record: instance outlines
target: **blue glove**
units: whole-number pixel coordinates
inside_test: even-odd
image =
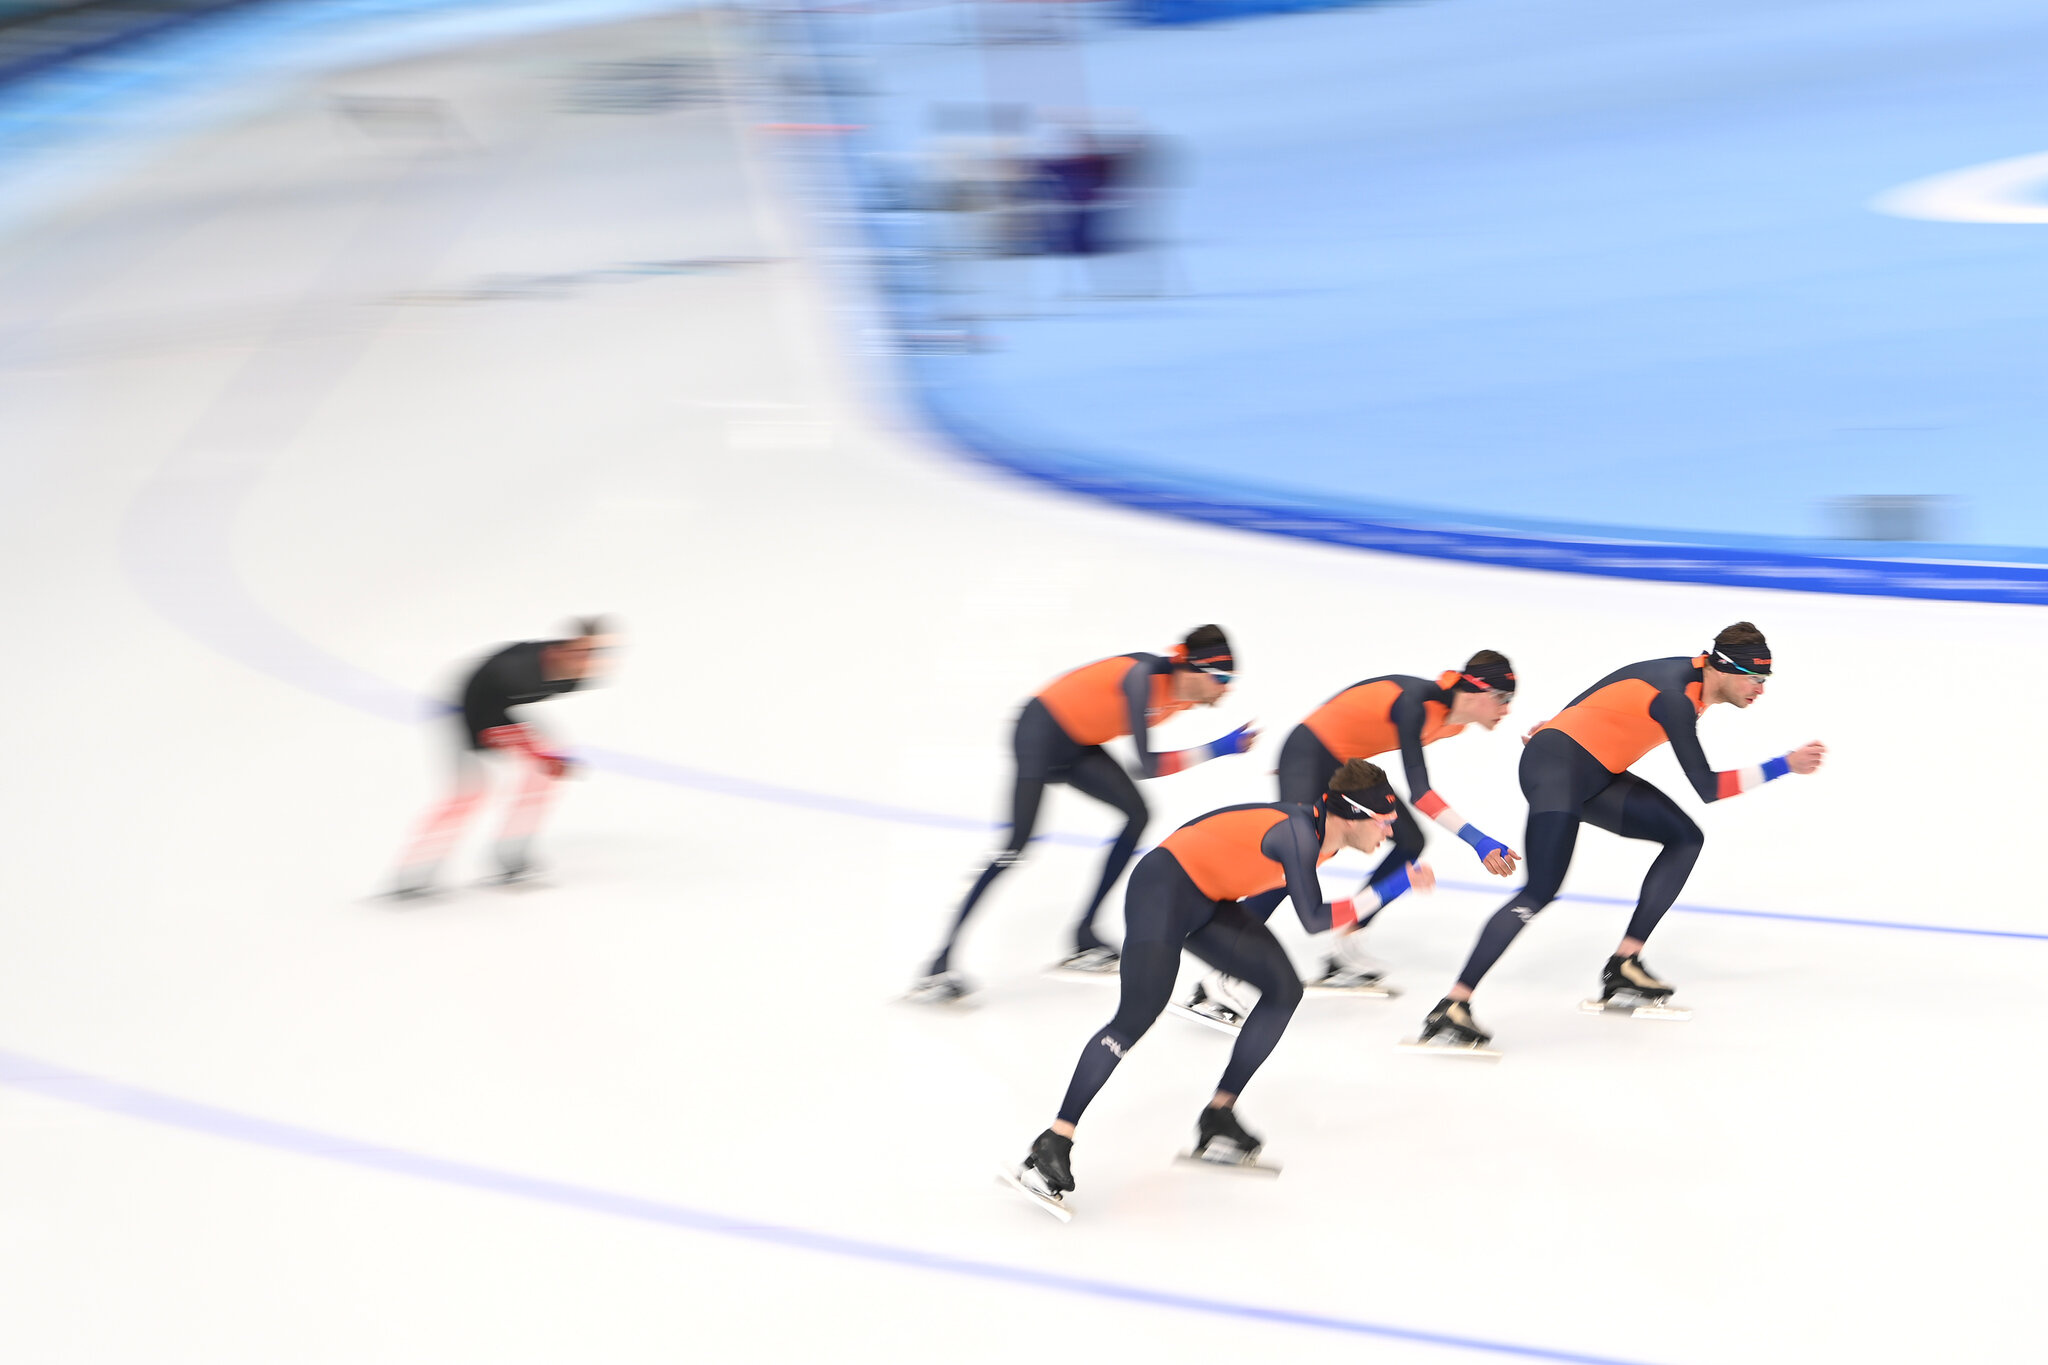
[[[1248,721],[1235,730],[1211,742],[1206,746],[1211,758],[1238,754],[1248,751],[1259,734]]]
[[[1459,837],[1470,845],[1482,862],[1496,852],[1505,853],[1509,851],[1505,845],[1489,837],[1468,822],[1459,832]]]

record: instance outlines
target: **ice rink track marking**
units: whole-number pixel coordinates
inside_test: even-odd
[[[1523,1359],[1594,1365],[1640,1365],[1644,1362],[1426,1331],[1308,1312],[1198,1297],[1113,1281],[1072,1276],[823,1233],[705,1211],[663,1201],[455,1161],[297,1126],[119,1083],[0,1050],[0,1084],[47,1099],[183,1131],[368,1170],[580,1211],[814,1253],[1127,1303]]]

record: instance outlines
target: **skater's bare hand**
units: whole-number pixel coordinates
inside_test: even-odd
[[[1799,747],[1787,755],[1788,766],[1791,772],[1802,775],[1809,775],[1817,771],[1822,765],[1826,751],[1825,745],[1817,740]]]
[[[1486,868],[1490,873],[1504,878],[1514,875],[1517,863],[1522,856],[1509,849],[1499,849],[1488,855],[1483,861]]]
[[[1412,863],[1409,867],[1409,882],[1412,890],[1424,892],[1432,891],[1436,885],[1437,877],[1432,867],[1423,863]]]
[[[1547,722],[1542,722],[1531,727],[1522,737],[1522,742],[1525,746],[1533,739],[1534,735],[1543,729]]]

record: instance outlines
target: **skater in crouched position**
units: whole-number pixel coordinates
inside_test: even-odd
[[[1809,774],[1820,768],[1826,748],[1816,741],[1752,767],[1723,771],[1710,769],[1697,735],[1697,718],[1714,703],[1746,708],[1762,696],[1772,666],[1771,651],[1754,624],[1740,622],[1722,631],[1705,654],[1636,663],[1608,675],[1527,736],[1518,776],[1529,806],[1525,840],[1529,875],[1524,888],[1489,919],[1456,984],[1425,1020],[1421,1038],[1480,1047],[1490,1038],[1474,1021],[1468,1004],[1475,988],[1528,921],[1556,897],[1571,861],[1581,823],[1662,846],[1644,878],[1633,917],[1602,973],[1601,1001],[1626,996],[1648,1003],[1667,999],[1675,989],[1652,973],[1639,956],[1646,940],[1681,891],[1704,843],[1700,829],[1667,794],[1627,769],[1652,749],[1666,742],[1702,801],[1711,802],[1735,796],[1788,773]]]
[[[1139,652],[1096,661],[1062,675],[1025,704],[1014,733],[1016,768],[1009,838],[967,893],[943,944],[912,991],[912,999],[938,1003],[964,996],[972,988],[951,969],[951,955],[970,916],[996,879],[1021,859],[1034,832],[1045,787],[1061,782],[1124,813],[1127,824],[1107,852],[1099,877],[1074,927],[1074,952],[1060,965],[1078,971],[1115,972],[1119,955],[1094,934],[1095,915],[1135,851],[1149,814],[1132,776],[1101,746],[1126,734],[1134,740],[1140,778],[1174,774],[1209,759],[1247,751],[1258,736],[1247,724],[1205,745],[1179,751],[1153,752],[1147,741],[1147,728],[1193,707],[1218,705],[1234,679],[1236,664],[1224,631],[1212,624],[1196,628],[1165,656]]]
[[[1126,928],[1120,1002],[1116,1016],[1084,1046],[1056,1122],[1035,1140],[1017,1178],[1028,1192],[1048,1200],[1074,1188],[1070,1158],[1073,1133],[1083,1113],[1128,1051],[1143,1037],[1167,1004],[1183,950],[1259,990],[1213,1097],[1198,1119],[1195,1156],[1226,1162],[1250,1162],[1262,1145],[1235,1116],[1235,1099],[1276,1045],[1302,996],[1302,987],[1284,950],[1263,921],[1283,896],[1290,898],[1305,928],[1315,932],[1356,920],[1352,902],[1323,903],[1316,869],[1347,846],[1369,854],[1383,844],[1393,823],[1396,798],[1381,769],[1361,760],[1344,765],[1313,806],[1283,803],[1228,806],[1183,825],[1140,861],[1131,878],[1125,901]]]
[[[604,656],[616,645],[613,627],[602,616],[574,620],[571,638],[514,643],[489,655],[466,679],[454,714],[462,732],[455,755],[455,789],[423,819],[403,856],[392,894],[402,900],[431,894],[438,866],[487,796],[487,754],[509,759],[518,769],[518,782],[493,852],[500,882],[517,882],[532,874],[531,841],[559,780],[568,774],[573,764],[528,723],[513,719],[509,709],[577,689],[601,674]]]
[[[1409,675],[1388,675],[1360,681],[1333,696],[1294,728],[1282,747],[1278,767],[1279,800],[1313,805],[1333,774],[1351,759],[1370,759],[1399,750],[1413,807],[1467,843],[1489,873],[1511,877],[1520,855],[1485,834],[1451,807],[1430,782],[1424,746],[1460,733],[1471,724],[1491,731],[1510,711],[1517,679],[1505,655],[1482,649],[1462,669],[1441,673],[1434,681]],[[1425,849],[1425,832],[1408,805],[1397,800],[1390,848],[1356,898],[1358,923],[1334,938],[1323,975],[1312,984],[1327,990],[1377,990],[1384,974],[1366,955],[1360,932],[1390,903],[1413,888],[1413,868]],[[1229,979],[1213,976],[1197,984],[1187,1010],[1233,1022],[1242,1017],[1242,991]]]

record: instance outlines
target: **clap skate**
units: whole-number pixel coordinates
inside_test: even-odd
[[[1263,1142],[1242,1127],[1231,1108],[1208,1107],[1203,1110],[1198,1120],[1196,1142],[1192,1150],[1175,1158],[1181,1163],[1220,1168],[1251,1174],[1278,1176],[1281,1167],[1257,1160]]]
[[[1242,994],[1252,989],[1248,984],[1212,971],[1196,984],[1187,1002],[1171,1002],[1168,1007],[1170,1012],[1233,1036],[1237,1036],[1253,1004]]]
[[[900,999],[905,1003],[928,1005],[943,1005],[970,1007],[973,1003],[974,986],[967,978],[955,972],[945,971],[931,974],[919,979]]]
[[[1492,1037],[1477,1025],[1467,1003],[1445,997],[1428,1015],[1417,1038],[1402,1041],[1400,1046],[1405,1049],[1497,1061],[1502,1054],[1487,1047]]]
[[[1064,1205],[1063,1194],[1074,1189],[1071,1167],[1072,1140],[1048,1130],[1035,1139],[1030,1152],[1018,1168],[999,1172],[999,1179],[1063,1223],[1070,1221],[1073,1214]]]
[[[1386,983],[1384,971],[1375,966],[1346,962],[1334,955],[1327,960],[1325,974],[1303,985],[1307,994],[1342,995],[1364,998],[1396,998],[1400,993],[1399,989]]]
[[[1050,974],[1102,981],[1114,981],[1119,974],[1120,956],[1117,950],[1098,944],[1090,947],[1080,948],[1047,970]]]
[[[1658,979],[1642,961],[1639,954],[1611,956],[1602,972],[1600,997],[1581,1002],[1581,1011],[1589,1013],[1627,1013],[1638,1019],[1681,1021],[1690,1019],[1692,1010],[1669,1003],[1676,987]]]

